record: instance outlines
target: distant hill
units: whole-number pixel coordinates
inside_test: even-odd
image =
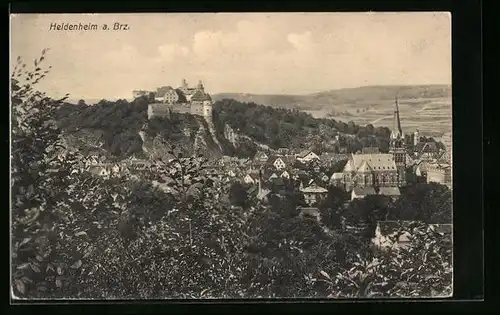
[[[345,104],[354,104],[366,105],[367,103],[384,100],[393,100],[397,94],[400,99],[411,99],[442,98],[451,97],[451,85],[417,85],[413,86],[368,86],[353,88],[349,88],[327,91],[304,95],[255,94],[235,93],[222,93],[211,96],[215,101],[225,99],[233,99],[242,102],[251,102],[275,107],[292,108],[305,110],[320,109],[334,105]]]

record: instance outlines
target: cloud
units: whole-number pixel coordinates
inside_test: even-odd
[[[177,60],[175,59],[180,58],[188,56],[190,51],[189,48],[181,45],[175,44],[164,44],[160,46],[159,45],[158,49],[160,56],[161,61],[171,62]]]

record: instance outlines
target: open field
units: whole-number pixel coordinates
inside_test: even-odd
[[[452,113],[451,98],[434,98],[436,99],[404,100],[399,100],[399,107],[402,126],[405,132],[414,132],[417,128],[424,135],[435,136],[439,136],[446,132],[451,132],[452,120]],[[315,117],[320,118],[329,117],[333,119],[347,122],[351,120],[358,124],[365,125],[370,123],[375,126],[386,126],[392,129],[392,122],[394,106],[394,100],[390,101],[379,101],[375,103],[366,104],[366,106],[357,106],[355,107],[351,104],[345,104],[329,106],[319,110],[312,110],[306,111]]]

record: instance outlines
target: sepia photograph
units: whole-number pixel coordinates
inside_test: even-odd
[[[451,14],[447,12],[385,12],[287,13],[10,14],[10,292],[12,301],[28,300],[315,299],[386,299],[444,298],[453,296],[453,235]]]

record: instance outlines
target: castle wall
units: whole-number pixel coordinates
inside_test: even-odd
[[[189,103],[175,104],[157,103],[149,104],[148,109],[148,119],[155,117],[164,117],[168,116],[170,112],[183,113],[188,113],[194,115],[202,116],[206,117],[211,118],[212,106],[200,103]]]

